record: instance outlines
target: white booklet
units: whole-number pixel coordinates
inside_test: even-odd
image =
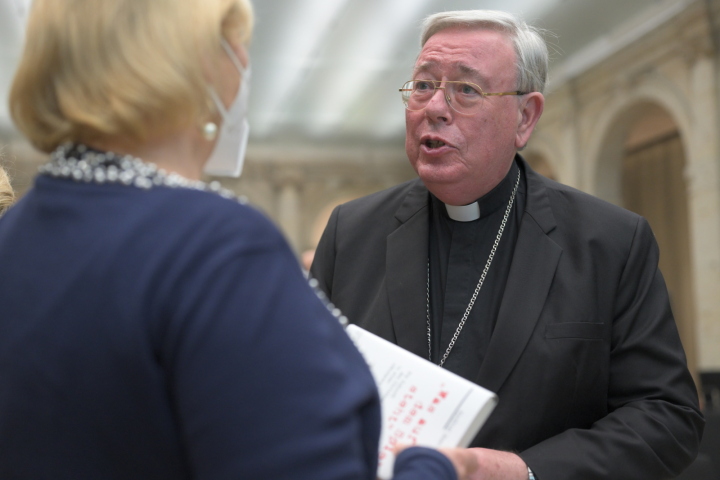
[[[467,447],[497,404],[497,397],[494,393],[401,348],[355,325],[349,325],[346,330],[368,364],[379,390],[381,399],[382,419],[378,473],[379,478],[385,480],[391,478],[394,460],[392,451],[395,444],[435,447]]]

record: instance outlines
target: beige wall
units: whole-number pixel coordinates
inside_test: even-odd
[[[546,111],[527,150],[529,154],[541,156],[550,163],[558,180],[622,205],[621,183],[622,163],[629,132],[641,122],[648,122],[648,112],[658,111],[671,120],[679,132],[685,149],[685,180],[688,199],[690,250],[695,317],[694,324],[696,351],[688,353],[695,356],[700,370],[720,370],[720,149],[718,139],[720,134],[719,57],[716,45],[718,37],[720,1],[694,2],[685,11],[610,57],[557,86],[547,97]],[[655,128],[660,130],[668,128],[659,117]]]
[[[281,226],[296,253],[315,247],[319,238],[318,223],[324,225],[333,207],[340,203],[390,187],[414,177],[414,172],[408,163],[402,145],[370,148],[362,146],[329,147],[254,145],[249,148],[244,172],[240,180],[223,180],[223,184],[247,196],[252,203],[258,206]]]

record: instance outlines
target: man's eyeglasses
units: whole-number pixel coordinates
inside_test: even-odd
[[[400,90],[403,102],[406,108],[411,111],[418,111],[424,109],[435,94],[438,89],[444,90],[444,96],[450,107],[461,114],[470,115],[477,113],[482,107],[485,97],[491,96],[524,95],[528,92],[515,91],[511,92],[485,93],[478,85],[468,82],[456,81],[412,80],[405,83]]]

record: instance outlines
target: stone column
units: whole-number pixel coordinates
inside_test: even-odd
[[[278,180],[279,188],[277,204],[277,220],[279,225],[289,242],[294,251],[298,254],[302,243],[301,200],[301,175],[297,172],[293,171],[284,172]]]
[[[715,60],[711,54],[700,54],[691,65],[691,91],[693,119],[693,137],[690,142],[687,170],[688,196],[690,223],[691,251],[694,275],[698,356],[698,367],[702,370],[720,370],[720,285],[720,151],[717,134],[720,130],[717,93]]]

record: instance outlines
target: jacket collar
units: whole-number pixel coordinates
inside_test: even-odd
[[[521,155],[517,154],[515,160],[525,174],[527,193],[526,214],[531,216],[544,233],[548,233],[556,227],[556,222],[550,204],[544,178],[530,167]],[[395,213],[395,218],[402,223],[407,222],[411,217],[427,207],[429,199],[429,192],[420,179],[416,179],[403,201]]]
[[[416,214],[422,210],[428,208],[429,193],[427,189],[419,178],[414,181],[414,182],[404,199],[395,213],[395,218],[402,223],[406,222]]]

